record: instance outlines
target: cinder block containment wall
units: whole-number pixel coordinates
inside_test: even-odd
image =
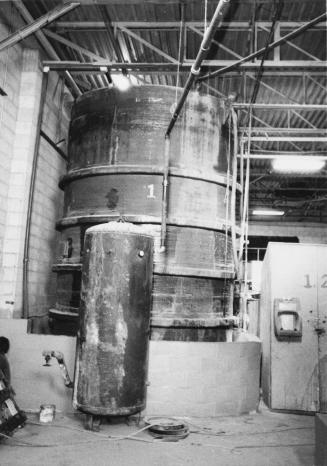
[[[0,270],[0,318],[18,318],[22,316],[22,291],[25,231],[26,227],[29,191],[31,181],[32,165],[37,135],[37,120],[41,110],[40,106],[42,82],[43,76],[39,51],[15,45],[0,55],[5,74],[1,85],[7,95],[0,98]],[[66,162],[46,140],[41,137],[39,151],[33,207],[31,217],[31,228],[29,256],[29,314],[38,316],[46,314],[52,303],[54,278],[50,268],[54,258],[54,247],[56,236],[55,223],[62,208],[63,195],[58,186],[59,177],[66,172]],[[54,73],[49,73],[47,90],[41,129],[55,142],[62,140],[67,141],[68,116],[63,107],[64,89],[61,77]],[[9,34],[5,24],[0,23],[0,34],[5,37]]]
[[[200,342],[150,341],[147,400],[146,415],[201,416],[236,415],[253,411],[257,408],[259,400],[259,375],[261,344],[257,338],[252,341],[228,342]],[[50,367],[43,367],[42,350],[57,350],[63,352],[71,378],[74,373],[75,345],[76,341],[74,337],[27,334],[27,321],[22,319],[2,319],[0,323],[1,333],[6,335],[11,341],[11,348],[9,358],[12,370],[12,383],[17,393],[16,399],[20,407],[28,411],[35,411],[39,409],[40,404],[47,403],[56,404],[57,410],[67,413],[72,412],[72,390],[65,387],[61,375],[57,361],[53,360]]]

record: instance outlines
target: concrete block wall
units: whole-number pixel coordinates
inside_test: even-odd
[[[58,188],[59,177],[66,173],[66,161],[49,144],[45,139],[41,138],[33,208],[31,223],[29,275],[29,295],[30,315],[45,315],[55,302],[56,276],[51,270],[52,265],[55,261],[55,251],[59,233],[55,229],[56,222],[62,214],[63,202],[63,191]],[[69,121],[67,116],[62,107],[62,94],[64,90],[62,86],[62,78],[54,73],[49,73],[48,86],[42,125],[42,129],[53,141],[57,142],[64,139],[64,143],[59,146],[65,151],[67,142]]]
[[[6,226],[8,210],[8,197],[10,182],[11,169],[13,157],[17,116],[19,107],[19,99],[21,80],[21,72],[23,57],[22,49],[19,44],[0,53],[0,67],[1,71],[0,80],[0,86],[7,94],[7,96],[0,96],[0,265],[0,283],[4,283],[8,279],[12,278],[14,263],[11,257],[4,255],[4,244],[6,232]],[[8,36],[10,31],[3,17],[0,17],[0,40]],[[4,297],[5,291],[4,285],[0,288],[1,298],[1,308],[6,307],[5,301],[11,297]],[[14,240],[16,237],[16,231],[10,228],[9,234]]]
[[[19,317],[21,313],[22,303],[22,276],[24,243],[28,198],[32,165],[37,127],[37,122],[40,105],[40,96],[42,75],[40,71],[39,54],[36,50],[24,49],[22,62],[19,95],[19,103],[15,129],[13,153],[10,170],[6,224],[3,252],[4,262],[10,265],[4,271],[4,277],[1,289],[2,297],[5,301],[3,310],[10,316]]]
[[[35,145],[42,83],[42,73],[39,50],[17,48],[16,62],[8,61],[8,70],[11,86],[5,87],[9,97],[2,97],[3,105],[2,123],[0,139],[1,144],[0,161],[0,196],[1,200],[0,225],[0,317],[22,317],[22,285],[23,255],[29,191],[31,179],[31,171]],[[59,177],[66,172],[66,163],[61,157],[45,140],[41,138],[35,188],[34,202],[31,220],[31,234],[29,259],[29,293],[30,315],[39,315],[46,314],[48,309],[53,303],[52,298],[54,294],[55,278],[51,271],[54,254],[56,238],[55,223],[62,209],[63,195],[58,186]],[[54,73],[49,74],[42,130],[55,142],[61,139],[67,141],[68,123],[68,116],[61,111],[63,86],[60,78]]]
[[[253,411],[257,408],[259,400],[259,381],[261,344],[257,338],[252,341],[246,341],[223,343],[213,343],[158,341],[150,341],[147,401],[145,414],[154,415],[211,417],[225,415],[236,415]],[[20,407],[28,411],[34,411],[39,409],[40,404],[47,403],[55,404],[58,410],[68,413],[73,411],[72,404],[72,391],[65,387],[56,361],[51,362],[51,367],[43,367],[42,350],[62,350],[71,378],[74,374],[75,338],[62,336],[26,334],[27,321],[22,319],[0,319],[0,334],[8,337],[12,343],[9,356],[12,372],[12,384],[17,393],[16,399]]]

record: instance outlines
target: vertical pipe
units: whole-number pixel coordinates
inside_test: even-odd
[[[160,250],[160,252],[164,252],[165,248],[167,224],[168,204],[167,194],[168,188],[169,164],[170,142],[170,136],[166,134],[165,139],[164,165],[163,178],[162,203],[161,224]]]
[[[237,173],[237,155],[238,151],[237,128],[237,117],[236,112],[232,109],[231,116],[232,114],[233,130],[234,139],[233,150],[232,178],[231,206],[231,232],[232,246],[233,258],[236,276],[237,279],[239,275],[238,259],[236,240],[236,231],[235,227],[236,223],[236,195]]]
[[[240,216],[242,219],[243,215],[243,211],[244,191],[244,145],[243,138],[240,145],[240,182],[241,186],[240,205]]]
[[[23,266],[23,318],[29,318],[29,305],[28,301],[29,299],[28,292],[29,258],[30,232],[31,228],[31,220],[35,188],[36,175],[38,162],[40,144],[41,134],[41,129],[44,111],[47,88],[48,80],[48,73],[43,73],[39,112],[37,123],[36,135],[33,159],[32,166],[31,179],[29,193],[27,212],[24,247]]]

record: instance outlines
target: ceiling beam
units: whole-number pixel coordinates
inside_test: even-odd
[[[161,29],[165,30],[169,29],[176,30],[180,30],[180,21],[112,21],[111,23],[112,27],[117,28],[124,27],[134,29]],[[106,26],[104,21],[57,21],[50,27],[58,30],[62,29],[67,30],[105,30]],[[249,22],[245,21],[232,21],[228,22],[222,22],[220,28],[223,29],[248,30],[249,28]],[[285,28],[286,29],[297,28],[304,24],[304,21],[281,21],[279,24],[281,29]],[[185,27],[190,28],[203,28],[203,21],[185,21]],[[325,30],[327,23],[322,21],[318,24],[314,25],[309,29],[318,30]],[[266,27],[269,23],[262,21],[256,21],[255,23],[258,27],[262,28]]]
[[[258,141],[265,142],[317,142],[315,143],[327,142],[327,136],[321,136],[323,137],[316,136],[312,137],[308,136],[269,136],[251,136],[251,142],[260,142]],[[244,141],[248,141],[248,137],[244,137],[243,139]]]
[[[261,56],[269,50],[272,50],[286,41],[294,38],[300,35],[310,27],[313,25],[326,20],[327,12],[325,11],[324,13],[304,24],[298,28],[276,41],[271,43],[267,46],[262,48],[251,54],[237,61],[233,64],[220,69],[206,75],[201,76],[198,81],[206,80],[225,73],[239,67],[242,63],[247,62],[257,57]]]
[[[236,109],[242,109],[251,107],[253,109],[267,109],[272,110],[270,109],[285,110],[320,110],[327,111],[327,105],[313,104],[290,104],[282,103],[278,104],[272,103],[253,103],[255,104],[247,103],[233,103],[233,107]]]
[[[56,41],[90,58],[97,61],[104,59],[104,58],[77,44],[61,36],[60,35],[48,30],[43,31],[47,36]]]
[[[36,37],[48,55],[54,60],[60,60],[60,58],[44,34],[41,30],[35,32]],[[34,21],[34,19],[29,12],[23,3],[19,0],[20,1],[15,2],[15,6],[17,10],[18,10],[22,17],[26,22],[30,22]],[[65,76],[67,83],[69,83],[73,91],[77,95],[81,95],[82,93],[72,77],[69,72],[70,71],[65,70]]]
[[[56,7],[42,16],[36,19],[36,20],[31,17],[27,25],[11,34],[0,42],[0,52],[4,50],[9,47],[13,46],[17,43],[26,38],[47,25],[54,21],[68,12],[76,8],[80,3],[75,2],[64,5],[61,5]],[[19,2],[15,5],[18,6]]]
[[[177,60],[164,52],[160,49],[155,46],[154,46],[149,42],[133,32],[127,28],[123,27],[119,27],[121,28],[119,29],[127,35],[133,38],[137,41],[149,48],[155,52],[159,55],[164,57],[165,58],[169,61],[176,64],[178,63],[178,60]]]
[[[97,71],[100,66],[106,66],[110,69],[114,70],[123,68],[127,70],[136,71],[157,72],[161,71],[170,72],[177,72],[177,61],[170,56],[171,63],[165,62],[127,63],[125,62],[117,63],[107,60],[89,63],[74,61],[48,60],[43,62],[53,70],[68,70],[78,72],[88,72]],[[284,71],[277,71],[277,69],[281,70],[296,69],[301,76],[301,71],[315,71],[324,76],[327,69],[327,62],[315,62],[303,61],[291,66],[289,61],[271,65],[268,61],[264,67],[266,71],[273,70],[279,76]],[[232,62],[228,60],[214,60],[210,61],[206,60],[204,63],[204,68],[218,68]],[[243,71],[255,71],[260,65],[259,61],[258,63],[247,63],[239,67]],[[179,72],[187,72],[192,68],[193,61],[187,61],[179,65]],[[293,76],[294,72],[288,70],[287,75]],[[68,40],[62,39],[59,41],[64,42],[68,45]],[[53,33],[50,34],[54,37]],[[235,74],[239,75],[239,72]]]
[[[263,134],[276,133],[285,133],[290,134],[295,133],[308,134],[312,135],[317,134],[327,134],[327,128],[305,128],[297,127],[299,128],[291,127],[293,128],[281,127],[273,127],[269,128],[265,127],[254,127],[252,126],[249,131],[249,127],[239,127],[239,132],[242,132],[254,134],[258,134],[263,133]]]
[[[290,180],[290,173],[274,172],[271,168],[261,169],[255,168],[251,168],[250,175],[251,179],[258,177],[265,177]],[[292,179],[303,179],[301,178],[310,179],[314,180],[317,179],[326,179],[326,174],[325,170],[320,172],[310,173],[292,173]]]
[[[243,157],[255,160],[264,160],[281,159],[289,157],[298,157],[299,159],[303,156],[304,157],[308,157],[308,155],[304,154],[302,156],[301,152],[295,153],[290,151],[290,155],[286,153],[282,154],[281,153],[271,154],[255,154],[257,153],[244,154]],[[317,160],[327,160],[327,155],[311,155]],[[238,157],[241,158],[241,154],[238,154]]]
[[[317,57],[313,55],[306,50],[290,41],[286,40],[285,43],[291,47],[295,49],[305,56],[309,57],[313,60],[319,61],[321,60]],[[274,41],[277,41],[281,39],[281,29],[278,24],[275,29],[274,36]],[[270,32],[270,28],[268,25],[267,27],[263,26],[259,26],[258,25],[259,29],[266,31],[268,33]],[[280,47],[275,47],[274,52],[278,51],[278,57],[280,54]]]

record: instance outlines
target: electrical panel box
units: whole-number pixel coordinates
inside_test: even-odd
[[[327,269],[327,245],[320,245],[285,243],[269,243],[262,270],[262,285],[260,307],[260,335],[263,351],[262,380],[263,399],[271,409],[281,410],[311,412],[327,412]]]

